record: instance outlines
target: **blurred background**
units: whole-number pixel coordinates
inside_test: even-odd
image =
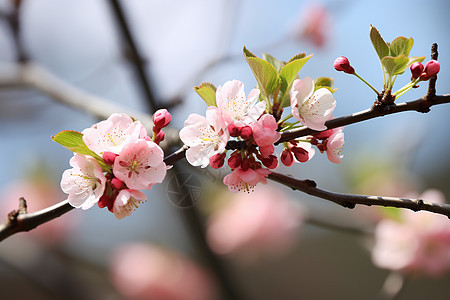
[[[188,190],[196,202],[194,207],[180,207],[172,197],[177,191],[175,174],[169,172],[166,181],[147,192],[149,200],[129,217],[119,221],[111,214],[96,207],[86,211],[74,210],[32,232],[15,235],[0,243],[0,289],[2,299],[258,299],[373,299],[379,296],[387,278],[395,279],[388,270],[375,266],[371,259],[375,224],[383,217],[383,210],[373,207],[349,210],[270,182],[262,193],[246,196],[229,194],[221,179],[228,171],[196,170],[180,160],[177,164],[181,173],[189,178]],[[168,106],[173,116],[172,127],[180,129],[190,113],[204,114],[206,106],[191,88],[206,80],[220,86],[228,80],[238,79],[245,83],[247,94],[256,83],[242,55],[243,45],[260,57],[264,51],[284,61],[301,52],[314,55],[300,72],[300,77],[333,77],[337,88],[335,116],[347,115],[370,107],[375,99],[370,89],[352,76],[334,71],[333,60],[342,55],[348,57],[357,73],[381,91],[383,81],[379,61],[369,39],[369,24],[376,26],[387,42],[398,36],[414,37],[415,44],[410,55],[429,57],[431,44],[438,43],[441,68],[437,83],[437,94],[449,94],[450,73],[449,2],[444,0],[416,1],[314,1],[198,0],[186,1],[118,1],[141,55],[155,101],[162,107]],[[438,189],[450,200],[448,148],[450,144],[447,133],[449,105],[434,106],[428,114],[402,113],[345,127],[344,160],[336,166],[319,153],[309,162],[289,168],[280,167],[279,172],[316,181],[321,188],[337,192],[397,196],[418,195],[429,189]],[[101,0],[23,0],[20,9],[20,43],[29,58],[68,83],[128,109],[150,113],[150,107],[135,72],[113,1]],[[51,140],[51,136],[65,129],[81,131],[99,120],[92,116],[59,103],[34,89],[3,86],[0,81],[0,160],[3,170],[0,174],[0,208],[2,218],[16,206],[18,197],[25,196],[31,212],[65,199],[59,188],[60,177],[72,154]],[[450,276],[446,273],[435,276],[411,273],[398,299],[447,299],[450,291]],[[14,1],[0,0],[0,65],[18,61],[15,37],[5,16],[14,10]],[[427,92],[425,83],[401,97],[400,102],[418,99]],[[397,89],[410,81],[408,71],[394,84]],[[206,240],[198,237],[198,225],[207,231]],[[215,254],[213,258],[203,245],[206,241]],[[232,289],[235,293],[223,293],[224,288]],[[200,221],[192,227],[192,216]]]

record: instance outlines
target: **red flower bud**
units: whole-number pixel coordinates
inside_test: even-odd
[[[118,155],[114,153],[110,152],[104,152],[102,156],[103,159],[105,163],[112,166],[113,165],[115,160]]]
[[[240,128],[233,124],[231,124],[228,126],[228,130],[231,137],[238,137],[240,134]]]
[[[340,57],[338,57],[334,62],[334,68],[338,71],[342,71],[348,74],[354,74],[355,72],[354,68],[350,65],[349,61],[346,57],[342,56]]]
[[[241,166],[242,171],[247,171],[249,169],[251,162],[252,161],[248,158],[247,158],[243,160],[242,159]]]
[[[440,65],[438,61],[434,60],[431,60],[426,63],[423,71],[427,74],[428,78],[429,78],[437,74],[440,70]]]
[[[291,149],[294,154],[296,158],[299,162],[304,162],[308,161],[309,157],[309,152],[304,149],[300,147],[294,147]]]
[[[217,169],[221,168],[224,164],[224,162],[226,154],[224,153],[219,153],[214,155],[209,158],[210,166],[215,169]]]
[[[422,73],[424,69],[424,67],[421,62],[414,62],[410,67],[411,72],[412,74],[412,78],[416,79],[419,78]]]
[[[252,128],[249,126],[245,126],[240,129],[240,135],[242,138],[242,139],[246,140],[250,139],[250,138],[252,135]]]
[[[160,129],[165,127],[171,122],[172,118],[171,114],[166,110],[168,109],[158,109],[153,115],[153,119],[154,127],[158,128]]]
[[[155,139],[154,140],[155,143],[158,144],[162,141],[163,141],[165,137],[165,133],[163,131],[159,131],[156,135]]]
[[[278,160],[276,156],[272,155],[268,156],[270,157],[264,158],[262,160],[262,164],[263,162],[264,166],[270,169],[275,169],[278,165]]]
[[[122,181],[119,179],[115,177],[115,179],[114,177],[111,181],[111,185],[116,189],[120,189],[124,184],[123,181]]]
[[[235,169],[239,167],[241,165],[242,159],[240,152],[234,152],[230,157],[228,160],[228,164],[231,169]]]
[[[289,167],[293,165],[294,161],[294,158],[292,152],[285,148],[281,154],[281,161],[284,165]]]

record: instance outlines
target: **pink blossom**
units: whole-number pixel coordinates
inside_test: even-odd
[[[106,183],[106,178],[98,162],[92,157],[75,153],[73,157],[70,160],[70,165],[74,168],[64,171],[62,176],[61,185],[61,189],[67,194],[69,194],[68,199],[69,203],[76,208],[81,208],[85,210],[91,207],[96,203],[97,203],[104,192]]]
[[[326,145],[326,150],[328,159],[332,162],[336,164],[340,164],[342,157],[343,159],[342,149],[344,145],[344,134],[341,130],[337,130],[329,137],[327,142]]]
[[[119,193],[116,198],[114,203],[113,210],[115,217],[120,220],[127,216],[130,216],[135,209],[139,207],[139,205],[147,200],[146,196],[143,192],[136,190],[123,189]]]
[[[224,150],[230,136],[224,120],[219,110],[215,107],[209,107],[206,112],[206,118],[197,114],[191,114],[185,122],[183,127],[180,131],[179,135],[184,144],[190,147],[186,152],[186,157],[189,163],[194,166],[200,166],[204,169],[209,163],[209,158],[218,153],[222,153]]]
[[[372,260],[376,266],[406,273],[422,273],[427,275],[436,276],[442,275],[447,271],[450,266],[450,224],[447,217],[440,215],[421,211],[417,212],[413,212],[409,210],[400,210],[400,220],[385,219],[379,222],[376,228],[375,235],[375,245],[372,250]],[[442,193],[436,190],[428,190],[419,197],[425,201],[444,203],[444,197]]]
[[[122,113],[116,113],[111,115],[108,119],[95,124],[90,128],[83,130],[83,140],[89,149],[101,156],[106,151],[118,154],[126,144],[139,138],[143,138],[147,136],[147,132],[144,126],[138,121],[133,121],[130,116]]]
[[[260,182],[266,185],[267,181],[266,177],[272,172],[270,170],[263,168],[253,169],[249,168],[244,172],[240,167],[235,169],[232,173],[224,177],[223,181],[228,187],[229,191],[233,192],[244,191],[248,192],[253,191],[256,185]]]
[[[302,122],[302,124],[314,130],[318,130],[320,131],[325,130],[328,128],[323,124],[332,117],[332,113],[336,105],[336,101],[331,93],[328,89],[321,88],[314,92],[314,83],[311,77],[306,77],[303,79],[298,79],[294,81],[290,92],[291,106],[293,116],[298,120]]]
[[[274,144],[270,144],[265,146],[260,146],[259,149],[260,152],[263,157],[266,158],[272,154],[274,153],[275,149],[273,145]]]
[[[163,150],[154,142],[141,139],[126,144],[115,160],[113,168],[114,175],[121,180],[131,189],[150,189],[153,184],[162,182],[166,174],[166,166],[163,160],[164,156]]]
[[[168,109],[158,109],[153,115],[152,119],[155,127],[159,129],[161,129],[165,127],[171,122],[172,118],[171,114],[166,110]]]
[[[260,93],[259,89],[254,89],[249,93],[248,98],[246,98],[243,83],[237,80],[233,80],[231,81],[227,81],[224,85],[217,88],[216,95],[216,102],[219,109],[223,116],[226,123],[229,124],[233,124],[240,126],[248,125],[255,122],[265,110],[266,106],[265,102],[258,102]]]
[[[112,282],[120,293],[128,299],[133,300],[206,300],[215,299],[215,288],[209,274],[203,269],[192,262],[176,254],[149,244],[137,243],[123,246],[115,250],[112,257],[111,270],[111,274]]]
[[[212,215],[208,221],[207,234],[207,239],[208,243],[214,252],[224,255],[233,254],[237,255],[243,258],[253,258],[257,255],[268,254],[282,254],[289,250],[293,245],[297,239],[299,228],[303,222],[304,214],[298,204],[291,201],[284,194],[282,190],[269,186],[265,186],[255,190],[255,192],[250,194],[244,193],[235,194],[235,196],[227,197],[225,206]]]
[[[264,114],[258,121],[254,123],[252,128],[253,130],[253,137],[255,141],[258,146],[267,146],[272,145],[280,139],[281,133],[277,131],[278,127],[277,123],[274,117],[268,114]]]

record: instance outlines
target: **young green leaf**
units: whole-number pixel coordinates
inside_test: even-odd
[[[301,69],[304,65],[312,56],[312,54],[305,57],[304,53],[298,55],[293,57],[281,70],[279,76],[281,80],[281,85],[280,90],[283,94],[281,101],[281,107],[285,107],[290,105],[290,99],[289,92],[292,86],[293,81],[298,78],[298,74]]]
[[[370,30],[370,38],[373,45],[380,60],[384,57],[389,55],[389,48],[388,46],[381,36],[379,32],[375,27],[371,25]]]
[[[259,87],[263,95],[267,99],[269,99],[269,95],[271,95],[277,88],[280,84],[280,79],[277,71],[275,67],[269,62],[257,57],[244,47],[243,51],[245,58],[251,69],[257,81]]]
[[[409,58],[402,54],[403,55],[395,56],[397,57],[388,56],[384,57],[381,61],[385,71],[388,75],[392,77],[392,76],[401,74],[405,71],[409,61]]]
[[[271,55],[263,52],[262,56],[264,60],[268,61],[271,64],[275,67],[278,73],[279,73],[281,69],[286,63],[281,61],[280,61]]]
[[[326,87],[330,87],[332,88],[334,84],[334,82],[333,78],[325,77],[319,77],[314,79],[314,85],[317,86]]]
[[[200,86],[197,86],[193,88],[195,92],[197,92],[199,96],[203,99],[208,106],[217,106],[216,103],[216,87],[212,84],[207,82],[203,82]]]
[[[79,132],[70,130],[65,130],[60,132],[54,136],[52,136],[52,140],[56,142],[73,152],[85,155],[89,155],[94,157],[99,158],[99,156],[87,147],[82,138],[83,134]]]
[[[394,56],[392,57],[398,56],[404,54],[407,58],[409,55],[409,53],[414,43],[414,42],[413,38],[399,37],[397,37],[397,38],[393,40],[389,47],[390,52],[390,56]]]

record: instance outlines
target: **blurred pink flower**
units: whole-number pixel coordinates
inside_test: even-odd
[[[173,253],[148,244],[132,244],[123,246],[115,251],[112,258],[111,267],[111,275],[113,283],[119,292],[128,299],[143,300],[209,300],[214,299],[215,290],[214,285],[207,272],[192,262]]]
[[[303,221],[303,212],[298,204],[291,201],[279,190],[270,186],[264,186],[257,189],[252,194],[242,193],[236,194],[230,199],[226,199],[227,205],[219,210],[210,217],[207,230],[207,239],[209,244],[213,251],[219,254],[236,254],[239,256],[250,259],[261,254],[271,254],[284,253],[292,247],[298,237],[298,231]]]
[[[379,267],[413,274],[422,273],[427,275],[436,276],[442,275],[447,271],[450,266],[450,223],[447,217],[440,215],[421,211],[417,212],[413,212],[409,210],[400,210],[400,220],[384,219],[379,222],[376,228],[375,235],[375,245],[372,250],[372,259],[375,265]],[[444,203],[444,197],[442,193],[436,190],[428,190],[419,197],[425,201],[440,203]]]
[[[259,89],[253,89],[249,94],[247,99],[245,95],[244,84],[238,80],[233,80],[231,81],[227,81],[224,85],[217,88],[216,97],[217,106],[222,114],[226,123],[229,124],[234,124],[237,126],[244,126],[255,122],[265,110],[266,106],[265,102],[258,102],[260,91]]]
[[[300,18],[301,22],[296,27],[294,33],[296,39],[300,39],[304,38],[310,40],[316,47],[320,48],[324,46],[327,40],[327,33],[332,29],[331,24],[331,19],[330,14],[326,7],[322,4],[318,3],[314,3],[309,5],[303,10]]]
[[[7,214],[13,210],[17,210],[18,206],[18,199],[23,196],[27,202],[27,210],[29,213],[44,209],[64,200],[67,196],[61,191],[59,186],[56,182],[42,174],[39,178],[29,179],[25,179],[21,181],[13,182],[5,186],[2,190],[2,197],[0,210],[0,214],[4,219]],[[69,236],[70,231],[74,229],[78,222],[79,214],[72,212],[61,218],[57,218],[41,225],[27,233],[48,244],[54,245],[63,241],[65,237]]]

